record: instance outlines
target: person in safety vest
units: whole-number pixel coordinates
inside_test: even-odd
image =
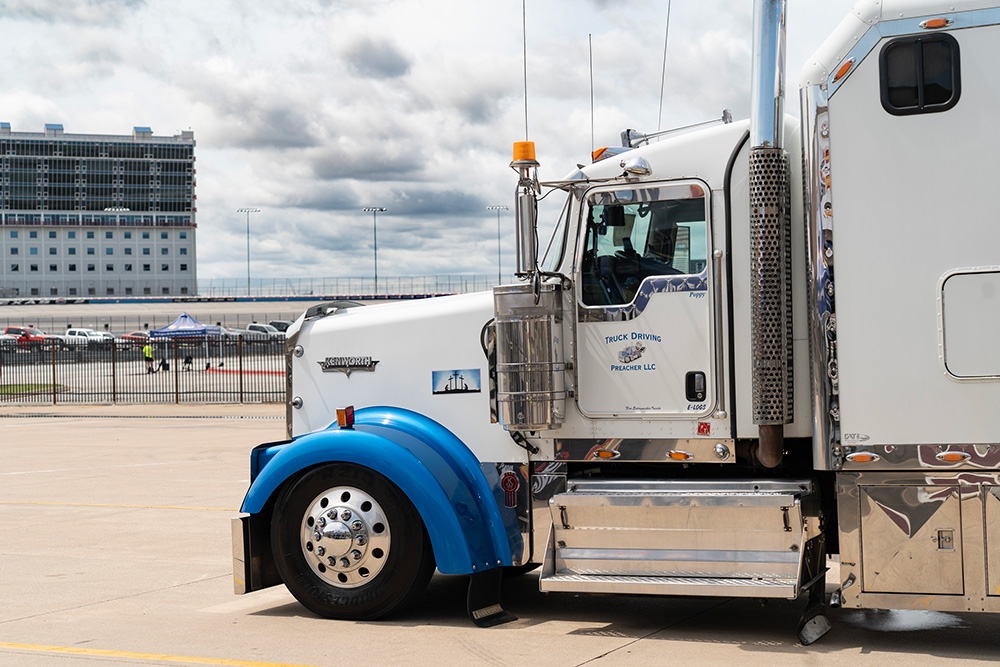
[[[147,342],[143,348],[143,352],[145,360],[146,369],[147,373],[153,373],[153,349],[151,343]]]

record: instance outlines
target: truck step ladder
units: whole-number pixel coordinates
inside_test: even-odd
[[[540,578],[541,591],[773,598],[796,599],[802,590],[806,542],[819,535],[818,520],[811,508],[813,498],[810,481],[732,480],[661,481],[657,480],[570,480],[566,490],[549,500],[552,525]]]

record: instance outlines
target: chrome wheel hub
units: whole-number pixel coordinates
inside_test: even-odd
[[[384,566],[391,544],[389,525],[383,510],[371,496],[357,488],[343,486],[330,489],[319,495],[310,503],[302,521],[300,532],[302,551],[309,566],[320,578],[337,587],[353,588],[371,581]]]

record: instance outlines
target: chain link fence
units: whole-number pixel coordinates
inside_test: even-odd
[[[117,341],[78,347],[58,341],[27,344],[19,341],[4,341],[0,349],[0,403],[17,404],[226,403],[251,403],[284,402],[286,389],[286,348],[284,340],[245,339],[241,336],[155,340],[151,344],[153,356],[147,361],[143,345]]]

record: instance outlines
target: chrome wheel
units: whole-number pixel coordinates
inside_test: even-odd
[[[306,561],[315,574],[328,583],[339,588],[356,588],[374,579],[384,567],[391,547],[391,538],[388,519],[377,501],[362,490],[347,485],[329,489],[312,500],[302,520],[300,531],[301,547]]]

